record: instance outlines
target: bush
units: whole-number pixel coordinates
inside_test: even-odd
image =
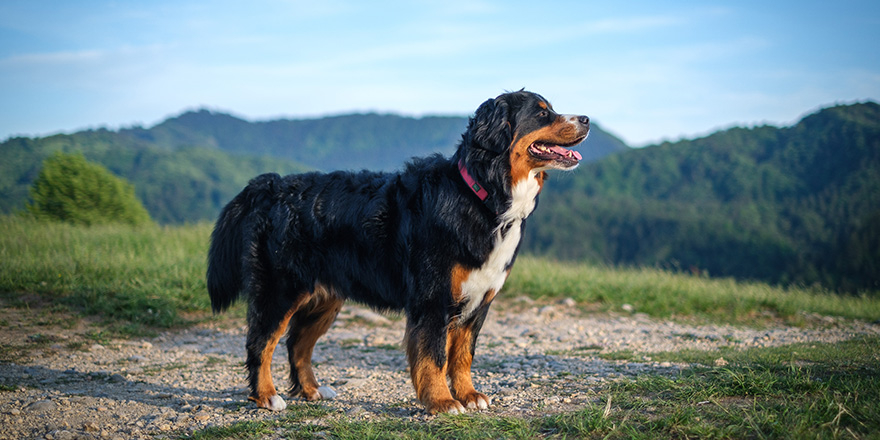
[[[125,180],[114,175],[101,165],[89,162],[81,153],[75,154],[56,153],[44,161],[43,166],[29,193],[33,202],[27,206],[28,212],[37,218],[87,225],[114,223],[137,225],[152,223],[148,213],[135,195],[133,186]]]

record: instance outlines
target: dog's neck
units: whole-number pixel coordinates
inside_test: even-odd
[[[485,187],[478,183],[468,172],[463,159],[459,159],[458,164],[459,173],[465,182],[468,186],[481,201],[485,202],[485,201],[489,194]]]

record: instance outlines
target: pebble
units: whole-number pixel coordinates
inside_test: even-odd
[[[30,404],[24,408],[26,412],[33,413],[43,413],[53,411],[57,408],[56,404],[50,400],[41,400]]]

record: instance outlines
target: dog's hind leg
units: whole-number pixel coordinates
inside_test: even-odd
[[[251,304],[248,314],[247,356],[246,363],[250,392],[249,400],[255,401],[258,407],[276,411],[286,409],[286,402],[278,395],[271,376],[271,363],[275,348],[288,326],[290,319],[311,296],[307,294],[302,294],[288,307],[278,307],[274,304],[270,305],[259,305],[255,302]]]
[[[334,398],[337,393],[327,386],[320,387],[313,371],[311,359],[316,342],[329,328],[335,320],[343,304],[343,300],[335,296],[330,291],[319,285],[316,289],[312,301],[295,314],[292,318],[286,343],[290,366],[290,378],[291,386],[289,392],[291,396],[301,396],[309,401]]]

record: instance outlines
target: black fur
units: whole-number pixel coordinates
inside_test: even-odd
[[[403,310],[408,318],[408,327],[438,365],[445,362],[445,329],[461,308],[452,302],[450,273],[455,264],[476,268],[481,266],[493,248],[495,230],[499,225],[498,213],[505,211],[511,203],[510,159],[509,150],[516,128],[526,130],[540,96],[522,90],[483,102],[470,121],[455,154],[450,159],[437,155],[411,160],[400,173],[354,172],[308,173],[282,177],[274,173],[257,176],[224,208],[213,231],[208,258],[207,284],[214,312],[225,310],[243,293],[249,297],[248,369],[253,394],[259,360],[257,355],[298,297],[325,285],[337,298],[359,302],[381,310]],[[489,197],[482,202],[463,180],[456,166],[461,158],[471,176],[488,190]],[[471,349],[488,310],[488,303],[470,317],[475,328]],[[300,384],[292,383],[294,393]]]

